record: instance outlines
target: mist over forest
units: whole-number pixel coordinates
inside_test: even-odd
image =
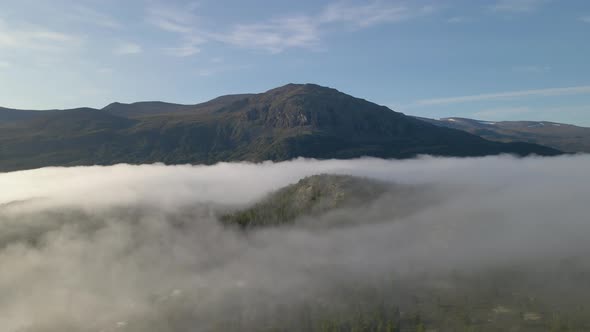
[[[589,326],[590,275],[588,206],[590,194],[590,155],[571,155],[556,157],[419,158],[407,160],[360,159],[350,160],[325,160],[299,159],[275,163],[221,163],[210,166],[129,165],[74,167],[54,167],[0,174],[0,330],[9,332],[114,331],[355,331],[423,331],[436,327],[440,331],[500,331],[517,325],[523,330],[585,331]],[[249,207],[273,195],[277,190],[316,174],[348,175],[384,184],[389,188],[370,201],[300,216],[288,223],[266,227],[241,227],[220,222],[223,216]]]

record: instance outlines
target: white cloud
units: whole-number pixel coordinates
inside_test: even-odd
[[[280,53],[288,49],[297,48],[316,48],[320,42],[326,27],[330,25],[343,24],[361,29],[380,24],[394,23],[432,13],[436,9],[431,6],[417,7],[379,1],[356,5],[342,2],[334,3],[320,10],[318,14],[289,15],[281,17],[276,17],[252,23],[242,23],[234,24],[224,31],[203,28],[199,23],[199,18],[190,11],[195,7],[176,7],[160,4],[152,6],[148,9],[147,21],[162,30],[178,34],[184,42],[181,46],[168,49],[169,53],[176,55],[192,55],[199,45],[207,42],[214,41],[243,48],[259,49],[274,53]]]
[[[225,65],[220,62],[213,62],[212,61],[213,65],[206,67],[201,68],[196,70],[196,75],[203,77],[207,77],[225,73],[230,72],[234,72],[240,70],[245,70],[251,67],[247,65],[235,66],[237,65]]]
[[[349,23],[359,27],[367,27],[378,24],[398,22],[409,18],[415,15],[418,11],[400,4],[392,3],[386,3],[379,1],[356,6],[341,2],[333,4],[326,7],[320,15],[318,19],[320,23],[341,23],[339,22]]]
[[[497,120],[504,119],[518,115],[527,114],[533,111],[530,107],[507,107],[505,108],[499,108],[487,109],[475,112],[473,114],[476,118],[491,119]]]
[[[28,24],[18,24],[5,22],[0,18],[0,49],[17,50],[55,51],[62,51],[77,44],[80,40],[76,36],[56,31],[40,26]]]
[[[530,73],[535,73],[537,74],[542,73],[546,73],[552,70],[551,66],[535,65],[527,65],[523,66],[517,66],[512,69],[517,72]]]
[[[525,90],[514,91],[497,93],[493,93],[473,95],[428,99],[425,99],[417,101],[417,105],[428,105],[449,104],[471,102],[478,101],[508,99],[532,96],[541,96],[545,97],[550,96],[555,96],[577,94],[590,94],[590,86],[573,86],[575,87],[556,88]]]
[[[77,5],[72,8],[72,13],[69,17],[74,20],[113,29],[118,29],[122,27],[122,25],[112,17],[103,13],[92,8],[80,5]]]
[[[447,23],[454,23],[452,24],[464,23],[473,22],[474,20],[474,19],[470,17],[460,16],[456,16],[448,19],[447,18]]]
[[[165,48],[165,51],[169,54],[174,56],[183,57],[191,56],[196,54],[200,52],[200,49],[194,45],[188,44],[185,45],[177,47]]]
[[[491,6],[492,10],[500,12],[529,12],[534,10],[546,2],[546,0],[498,0],[495,5]]]
[[[308,48],[317,44],[319,40],[319,33],[318,26],[308,17],[303,16],[301,17],[293,17],[273,20],[265,23],[255,24],[246,24],[236,25],[229,33],[216,35],[215,38],[220,41],[233,45],[246,48],[254,48],[263,49],[273,53],[279,53],[289,48]]]
[[[148,14],[147,19],[148,22],[165,31],[186,34],[193,32],[195,23],[197,19],[196,15],[192,14],[191,11],[186,8],[180,8],[169,5],[159,4],[150,6],[147,10]]]
[[[590,23],[590,15],[586,16],[580,18],[583,22]]]
[[[11,63],[6,61],[0,60],[0,69],[4,69],[9,68],[13,65]]]
[[[473,117],[486,120],[500,121],[503,120],[516,120],[539,121],[548,121],[574,124],[588,127],[588,123],[583,120],[590,110],[590,105],[560,106],[552,106],[548,107],[535,105],[536,106],[526,106],[484,109],[473,113]]]
[[[163,48],[165,52],[170,55],[182,57],[192,56],[200,52],[199,45],[205,43],[206,39],[204,35],[198,28],[198,17],[191,12],[198,7],[195,3],[191,3],[185,8],[181,8],[169,5],[159,4],[154,5],[148,8],[148,14],[147,21],[158,28],[166,32],[178,34],[181,38],[181,42],[179,46]]]
[[[115,48],[114,53],[118,55],[125,55],[138,54],[142,52],[142,47],[138,44],[130,42],[124,42],[126,43],[122,43]]]

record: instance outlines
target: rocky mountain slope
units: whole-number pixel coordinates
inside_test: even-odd
[[[501,121],[495,122],[453,117],[454,118],[443,118],[438,120],[422,118],[418,118],[436,125],[465,131],[482,137],[489,140],[504,142],[514,142],[516,141],[534,143],[543,145],[567,152],[581,152],[590,153],[590,128],[577,126],[568,124],[545,121]]]
[[[502,143],[489,141],[463,131],[433,125],[361,99],[350,96],[333,89],[311,84],[289,84],[263,93],[225,96],[198,105],[182,105],[157,102],[146,102],[130,104],[114,103],[101,110],[82,108],[70,110],[16,113],[12,110],[3,113],[11,115],[0,116],[0,171],[7,171],[52,166],[161,162],[169,164],[200,163],[210,164],[221,161],[237,161],[288,160],[296,157],[327,158],[354,158],[364,156],[388,158],[406,158],[421,154],[448,156],[482,156],[502,153],[552,155],[560,153],[555,149],[528,143]]]

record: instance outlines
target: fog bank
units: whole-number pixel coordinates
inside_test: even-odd
[[[267,308],[284,308],[311,300],[335,304],[341,285],[363,287],[382,282],[403,283],[457,273],[476,273],[519,266],[545,282],[549,272],[565,260],[574,260],[580,269],[590,268],[589,216],[590,208],[590,155],[516,159],[508,156],[463,159],[426,157],[404,161],[375,159],[317,161],[305,159],[276,163],[223,163],[211,166],[126,165],[56,168],[0,173],[0,331],[148,331],[218,331],[218,322],[234,319],[236,315],[255,326]],[[322,216],[286,227],[246,231],[222,226],[217,218],[228,209],[250,205],[268,194],[303,177],[320,173],[347,174],[412,186],[421,190],[419,195],[403,203],[410,212],[397,215],[392,207],[400,197],[386,195],[366,208],[344,209],[341,216],[354,222],[326,227],[311,227],[339,215]],[[577,293],[573,287],[563,291]]]

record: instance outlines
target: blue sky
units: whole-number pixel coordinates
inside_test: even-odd
[[[590,126],[590,2],[586,0],[393,1],[377,0],[275,1],[85,0],[1,0],[0,13],[0,105],[13,108],[42,109],[87,106],[100,108],[114,101],[160,100],[193,104],[227,93],[260,92],[291,82],[326,85],[408,114],[432,117],[462,116],[490,120],[548,120]]]

